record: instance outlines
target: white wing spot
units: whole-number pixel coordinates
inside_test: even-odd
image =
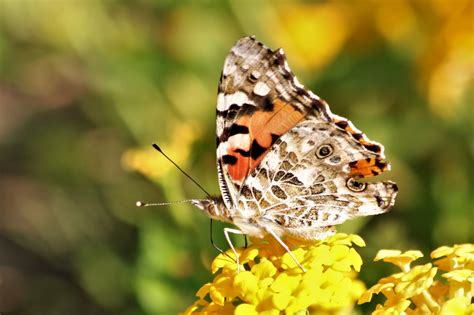
[[[241,106],[244,104],[248,104],[255,105],[255,103],[251,100],[248,97],[245,92],[240,91],[238,91],[232,94],[226,94],[221,93],[218,95],[218,99],[217,106],[218,110],[223,111],[228,110],[231,105],[235,104],[239,106]]]
[[[224,93],[219,93],[217,97],[217,109],[220,110],[224,110],[225,104],[225,97]]]
[[[259,71],[253,70],[255,71],[252,71],[251,75],[256,79],[258,80],[260,78],[261,74]]]
[[[268,85],[262,82],[257,82],[253,90],[254,94],[261,96],[266,96],[270,91],[270,89]]]
[[[304,89],[305,87],[300,83],[296,77],[293,77],[293,81],[295,86],[298,88]]]

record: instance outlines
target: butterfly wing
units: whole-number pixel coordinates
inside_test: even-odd
[[[217,117],[217,149],[219,181],[224,202],[228,209],[238,209],[239,213],[232,214],[243,217],[257,216],[259,225],[269,224],[281,234],[288,234],[306,239],[321,238],[334,232],[333,226],[355,216],[371,215],[386,212],[393,205],[398,190],[394,182],[360,183],[357,179],[377,175],[389,169],[389,165],[384,160],[383,146],[370,140],[347,120],[331,113],[325,101],[303,87],[290,70],[282,48],[274,52],[250,36],[239,40],[231,50],[225,61],[218,92]]]
[[[239,197],[240,207],[256,207],[260,213],[260,225],[270,224],[276,226],[280,233],[309,240],[322,238],[334,232],[332,227],[354,217],[379,214],[387,211],[393,206],[398,189],[395,183],[389,181],[373,183],[359,183],[356,178],[373,176],[388,169],[389,165],[381,161],[382,155],[369,150],[348,131],[332,122],[326,122],[315,119],[310,119],[301,122],[277,140],[269,152],[255,170],[246,179],[242,193]],[[356,130],[348,121],[351,130]]]
[[[303,88],[289,68],[283,50],[273,51],[251,37],[244,37],[236,43],[225,60],[218,91],[217,114],[217,150],[219,183],[224,202],[228,208],[232,209],[239,195],[244,181],[263,159],[277,139],[301,121],[305,119],[309,114],[325,121],[330,121],[330,111],[326,104],[315,95]]]

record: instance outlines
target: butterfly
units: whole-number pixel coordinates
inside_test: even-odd
[[[287,236],[308,241],[322,239],[335,233],[335,226],[355,217],[381,214],[387,212],[394,204],[398,189],[394,182],[361,182],[360,179],[374,176],[389,170],[391,166],[385,161],[383,145],[370,140],[348,120],[332,113],[326,102],[300,84],[289,67],[283,49],[273,51],[251,36],[242,38],[233,46],[225,60],[218,89],[216,117],[217,168],[221,196],[202,199],[193,199],[192,203],[212,218],[233,224],[239,229],[225,228],[224,233],[238,262],[238,255],[230,240],[229,233],[243,234],[253,237],[273,236],[293,258],[301,269],[306,270],[292,254],[282,239]]]

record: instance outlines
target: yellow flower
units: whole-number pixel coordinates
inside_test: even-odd
[[[474,306],[471,302],[471,299],[470,299],[466,297],[455,297],[445,302],[440,312],[441,315],[450,315],[457,314],[461,315],[468,314],[474,314]]]
[[[403,253],[398,250],[380,250],[375,257],[374,261],[383,260],[383,261],[392,263],[396,265],[404,271],[410,270],[410,266],[411,262],[416,260],[424,255],[419,251],[412,250]]]
[[[435,259],[440,258],[434,262],[435,267],[430,263],[414,267],[410,266],[413,261],[423,256],[420,251],[408,251],[403,253],[397,250],[380,250],[375,259],[396,264],[403,271],[382,279],[375,285],[362,294],[357,303],[361,304],[371,301],[373,295],[381,293],[387,298],[383,305],[377,305],[375,311],[371,314],[396,314],[400,313],[413,314],[474,314],[474,307],[471,302],[474,291],[474,244],[464,244],[451,247],[443,246],[431,252],[431,258]],[[435,277],[439,270],[445,271],[437,281]],[[445,278],[447,281],[440,280]]]
[[[443,246],[437,249],[430,254],[433,259],[444,257],[444,258],[437,260],[435,263],[441,270],[448,271],[454,270],[462,268],[466,268],[472,270],[474,267],[474,248],[473,244],[462,244],[460,245],[456,245],[452,247]]]
[[[122,156],[121,164],[126,170],[138,172],[151,179],[155,180],[165,175],[169,170],[175,168],[170,162],[163,158],[158,157],[158,153],[149,145],[144,148],[136,148],[127,150]],[[191,145],[199,135],[198,128],[190,124],[181,123],[177,123],[173,126],[173,130],[172,134],[179,134],[180,136],[172,141],[164,143],[164,147],[166,150],[175,160],[177,164],[183,165],[190,153]]]
[[[364,242],[359,236],[340,233],[321,241],[306,244],[296,247],[297,241],[288,239],[287,244],[293,249],[292,253],[308,271],[304,273],[296,264],[289,254],[283,249],[277,241],[270,237],[263,240],[253,239],[250,247],[237,249],[241,271],[237,272],[236,262],[230,258],[234,255],[232,251],[227,251],[227,255],[221,254],[214,259],[211,268],[215,276],[213,281],[204,285],[196,294],[199,299],[181,314],[257,314],[261,315],[296,314],[331,314],[336,312],[340,314],[350,314],[355,301],[365,289],[364,284],[355,277],[362,266],[362,260],[352,245],[365,246]]]
[[[265,27],[272,29],[267,34],[280,42],[292,59],[297,67],[305,68],[309,69],[314,68],[320,68],[329,63],[340,51],[344,46],[349,36],[350,30],[350,25],[347,13],[343,7],[334,3],[312,2],[303,3],[293,2],[288,2],[285,4],[271,9],[281,10],[281,12],[276,14],[263,14],[270,17],[270,23],[266,23]],[[272,17],[279,19],[272,23]],[[319,45],[314,43],[325,43],[325,45]],[[330,33],[324,30],[331,29]],[[308,43],[308,38],[313,39]]]

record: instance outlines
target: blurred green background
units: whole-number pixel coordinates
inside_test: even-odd
[[[173,314],[191,304],[195,291],[210,278],[209,263],[216,253],[209,243],[208,219],[188,204],[157,208],[135,208],[135,200],[166,201],[204,197],[202,193],[148,145],[155,141],[210,192],[219,193],[215,165],[215,108],[217,84],[225,56],[238,37],[254,34],[270,48],[284,47],[291,67],[303,84],[328,101],[333,112],[348,118],[371,139],[383,143],[393,171],[383,176],[398,182],[400,191],[394,210],[387,215],[357,220],[339,227],[341,231],[360,233],[369,246],[361,250],[365,263],[361,276],[369,286],[386,273],[382,265],[371,262],[379,248],[420,249],[426,253],[438,246],[473,241],[473,118],[472,113],[474,70],[473,2],[468,0],[442,1],[373,0],[357,1],[251,1],[91,0],[0,0],[0,313],[19,314]],[[214,238],[225,248],[219,223],[214,230]]]

